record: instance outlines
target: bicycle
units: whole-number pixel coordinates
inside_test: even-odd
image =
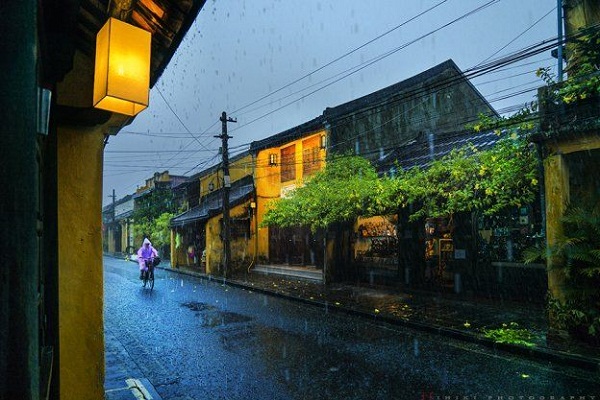
[[[150,290],[153,290],[154,284],[154,264],[155,264],[153,260],[145,260],[146,269],[143,273],[143,279],[142,279],[144,289],[148,285]]]

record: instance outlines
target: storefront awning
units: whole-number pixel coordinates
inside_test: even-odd
[[[182,227],[189,224],[200,221],[205,221],[214,216],[222,213],[222,199],[223,195],[222,188],[200,199],[202,203],[171,219],[170,227]],[[229,200],[230,206],[235,206],[250,198],[254,191],[254,185],[252,176],[247,176],[231,184],[229,195]]]
[[[125,219],[130,218],[133,216],[133,210],[129,210],[117,215],[115,215],[115,219],[117,220],[121,220]]]

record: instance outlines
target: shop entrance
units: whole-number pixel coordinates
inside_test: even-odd
[[[454,257],[453,228],[452,221],[446,218],[427,218],[425,225],[425,268],[423,278],[425,283],[433,286],[451,289],[455,287],[455,275],[450,267]]]
[[[305,266],[322,266],[323,253],[322,236],[313,234],[308,227],[295,227],[291,228],[269,227],[269,260],[271,264],[281,264]]]

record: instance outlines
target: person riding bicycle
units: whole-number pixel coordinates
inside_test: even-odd
[[[149,239],[145,238],[142,245],[137,253],[138,257],[138,263],[140,271],[140,280],[142,280],[145,271],[147,271],[147,261],[152,262],[154,261],[154,258],[158,256],[158,252],[152,245]]]

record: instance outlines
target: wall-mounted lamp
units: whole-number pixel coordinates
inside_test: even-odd
[[[133,116],[145,109],[149,103],[150,62],[151,42],[151,33],[147,31],[114,18],[110,18],[97,34],[93,101],[94,107],[126,115]]]
[[[270,154],[269,155],[269,166],[276,166],[277,164],[277,155],[278,154],[272,153]]]
[[[320,138],[320,145],[321,149],[326,149],[327,145],[327,139],[325,135],[321,135]]]
[[[210,190],[211,192],[215,189],[214,184],[215,183],[211,182],[208,185],[209,192]]]
[[[248,206],[248,212],[250,219],[253,216],[256,208],[256,203],[255,201],[251,201]]]

